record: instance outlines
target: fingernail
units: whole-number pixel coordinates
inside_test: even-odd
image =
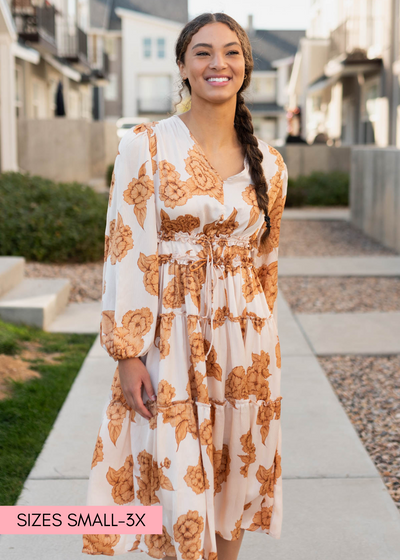
[[[156,396],[154,394],[152,397],[151,395],[151,400],[155,401],[156,400]]]

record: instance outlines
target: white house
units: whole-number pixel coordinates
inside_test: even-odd
[[[142,115],[158,118],[165,116],[173,109],[173,105],[179,98],[177,94],[180,77],[175,60],[175,43],[184,24],[170,20],[123,8],[116,8],[115,13],[121,18],[122,26],[122,77],[123,116],[128,117]]]

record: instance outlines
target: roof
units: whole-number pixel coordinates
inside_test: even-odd
[[[121,19],[115,14],[115,9],[119,7],[145,14],[151,15],[173,21],[184,23],[188,22],[188,0],[89,0],[90,4],[90,27],[103,28],[110,30],[121,30]]]
[[[254,66],[254,71],[262,71],[275,70],[272,64],[274,61],[288,57],[293,55],[297,52],[300,39],[305,36],[306,30],[257,30],[259,29],[248,32],[253,52]]]

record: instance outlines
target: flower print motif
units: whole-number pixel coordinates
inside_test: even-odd
[[[223,184],[220,178],[211,167],[200,148],[195,144],[188,152],[188,158],[185,159],[185,169],[190,176],[190,177],[187,181],[187,185],[192,195],[207,195],[216,199],[222,204],[224,204],[224,197]]]
[[[171,219],[168,214],[165,210],[161,208],[160,212],[161,224],[160,230],[163,235],[163,239],[168,240],[172,240],[176,232],[192,233],[194,229],[200,227],[200,219],[190,214],[181,215],[174,219]]]
[[[133,178],[123,192],[123,197],[126,203],[130,205],[134,205],[134,212],[138,222],[143,230],[147,212],[147,202],[154,193],[154,185],[153,181],[146,173],[146,161],[140,167],[137,179]]]
[[[150,294],[154,296],[158,296],[159,274],[159,268],[157,254],[147,256],[141,252],[137,262],[139,268],[144,274],[143,281],[146,291]]]
[[[92,470],[98,463],[103,461],[104,457],[103,448],[103,441],[100,435],[100,430],[99,430],[95,447],[93,454],[91,466]]]
[[[281,403],[282,397],[278,397],[274,402],[275,413],[275,417],[276,419],[280,419],[281,409]]]
[[[158,467],[157,461],[153,459],[153,456],[145,450],[143,450],[138,454],[137,459],[140,471],[140,476],[136,476],[138,486],[137,497],[140,501],[142,505],[150,505],[161,502],[155,492],[161,488],[172,491],[173,487],[170,480],[162,471],[163,467],[169,468],[170,462],[167,458],[167,463]]]
[[[115,176],[115,169],[113,169],[110,186],[109,195],[109,197],[108,204],[110,208],[114,191],[116,177]]]
[[[216,350],[213,346],[206,360],[206,373],[207,377],[211,377],[219,381],[223,380],[222,379],[222,367],[218,364],[217,359],[218,358]],[[211,343],[207,340],[205,340],[205,353],[207,354]],[[216,320],[214,316],[214,325],[215,327]]]
[[[180,543],[179,548],[179,552],[181,553],[183,560],[200,560],[202,555],[200,550],[201,538],[205,525],[204,520],[197,510],[188,510],[188,512],[179,516],[176,522],[173,526],[174,532],[174,537],[175,541]]]
[[[199,428],[199,433],[200,445],[207,445],[206,451],[209,458],[210,458],[211,464],[213,464],[213,443],[212,424],[211,419],[204,419]]]
[[[132,547],[128,552],[136,550],[138,550],[138,546],[141,540],[141,536],[143,535],[137,535],[134,543]]]
[[[213,455],[214,477],[214,496],[222,490],[222,485],[228,478],[230,472],[230,468],[231,458],[229,452],[229,448],[227,444],[223,444],[223,448],[217,451],[213,445]]]
[[[141,123],[132,128],[133,133],[138,134],[147,131],[147,133],[151,134],[153,132],[153,128],[157,125],[159,121],[152,121],[154,122],[146,123]]]
[[[115,310],[109,310],[102,311],[102,317],[100,335],[100,339],[101,345],[104,345],[109,353],[114,356],[115,360],[120,360],[135,356],[142,350],[144,343],[143,336],[148,333],[153,322],[153,315],[148,306],[134,311],[129,311],[122,317],[122,327],[117,327],[115,319]]]
[[[203,232],[207,237],[212,238],[218,235],[232,235],[235,230],[239,227],[239,223],[236,219],[238,211],[235,207],[229,216],[224,220],[216,220],[210,223],[205,224],[203,228]]]
[[[256,191],[253,185],[248,185],[242,193],[242,197],[245,202],[251,206],[250,214],[250,218],[248,223],[244,231],[256,223],[259,217],[260,211],[257,200]]]
[[[162,299],[162,304],[166,309],[174,308],[172,309],[180,308],[184,305],[186,292],[185,287],[183,267],[176,262],[172,262],[169,267],[168,273],[174,276],[173,277],[164,289]]]
[[[256,449],[255,445],[252,440],[251,428],[247,433],[243,434],[240,438],[240,443],[241,441],[243,452],[244,450],[245,455],[238,455],[244,464],[240,469],[240,473],[245,477],[249,476],[248,475],[248,471],[250,464],[255,462],[256,458]]]
[[[176,396],[176,390],[169,382],[163,379],[158,383],[157,394],[157,403],[162,406],[166,406],[170,405],[174,396]]]
[[[112,487],[112,497],[115,503],[121,505],[129,503],[133,501],[135,496],[133,484],[133,458],[130,454],[125,460],[124,465],[119,470],[109,467],[106,477],[107,480]]]
[[[109,420],[108,425],[108,430],[110,439],[115,446],[122,429],[123,422],[126,416],[127,411],[131,410],[124,396],[120,383],[118,366],[114,375],[113,382],[111,387],[112,391],[112,396],[106,410],[106,415]]]
[[[247,371],[248,389],[249,394],[255,395],[257,400],[269,400],[271,393],[267,379],[271,376],[271,374],[268,369],[270,364],[270,355],[262,349],[260,354],[252,353],[252,365],[248,367]]]
[[[281,368],[281,353],[279,337],[278,335],[278,341],[275,347],[276,364],[278,368]]]
[[[266,323],[266,319],[264,318],[258,317],[256,313],[252,312],[248,312],[247,315],[248,319],[250,319],[252,323],[254,330],[260,334],[262,329]]]
[[[245,370],[243,366],[235,366],[229,374],[226,380],[225,385],[225,396],[228,401],[236,408],[236,400],[244,399],[248,399],[247,378]]]
[[[189,434],[191,434],[194,440],[198,438],[198,430],[193,408],[190,404],[184,403],[178,403],[173,406],[165,407],[167,408],[159,407],[163,417],[163,423],[168,423],[175,428],[175,437],[177,444],[177,450],[178,452],[180,442]]]
[[[204,344],[204,340],[203,336],[201,332],[194,332],[189,336],[190,354],[190,359],[191,363],[195,366],[198,362],[206,360],[205,359]]]
[[[262,438],[262,442],[265,446],[265,441],[267,437],[269,432],[270,422],[273,418],[275,410],[275,405],[270,403],[266,403],[259,407],[257,415],[256,425],[261,425],[260,433]]]
[[[200,454],[199,456],[198,463],[194,466],[188,466],[187,471],[185,476],[183,477],[188,487],[189,487],[197,494],[204,493],[205,489],[211,488],[206,475],[206,472],[203,467]]]
[[[188,199],[192,197],[192,194],[187,187],[187,184],[180,179],[180,174],[176,170],[174,165],[165,160],[159,161],[159,174],[160,178],[159,197],[164,203],[166,207],[173,208],[176,206],[180,206],[185,205]]]
[[[272,314],[275,301],[277,297],[278,291],[277,281],[278,275],[278,262],[274,261],[268,265],[264,264],[260,267],[256,269],[258,277],[264,292],[269,308]]]
[[[270,525],[271,521],[273,506],[264,506],[259,511],[255,513],[254,517],[252,519],[252,523],[249,527],[249,531],[255,531],[261,528],[264,532],[270,529]]]
[[[249,268],[245,267],[241,267],[241,271],[242,277],[244,281],[242,285],[242,291],[244,298],[247,303],[251,302],[257,294],[262,293],[262,287],[259,281]]]
[[[158,325],[156,330],[155,339],[159,336],[159,342],[155,345],[159,348],[160,354],[160,360],[165,359],[170,353],[170,348],[169,339],[171,335],[174,318],[175,317],[173,312],[168,313],[163,313],[159,315],[157,319]]]
[[[83,534],[83,547],[82,552],[87,554],[94,555],[103,554],[101,555],[114,556],[114,547],[117,545],[121,538],[121,536],[116,534]]]
[[[244,507],[244,511],[245,511],[251,507],[252,503],[253,502],[249,502],[245,504]]]
[[[175,552],[175,548],[172,542],[172,537],[168,533],[166,528],[163,524],[162,530],[162,534],[144,535],[144,541],[148,548],[148,556],[155,558],[162,558],[165,556],[176,556]]]
[[[201,402],[209,404],[208,389],[206,385],[203,382],[206,376],[196,370],[192,364],[188,372],[189,378],[189,389],[191,398],[195,399],[199,402]]]
[[[243,516],[243,512],[241,516],[236,522],[235,525],[235,529],[231,531],[232,541],[239,539],[241,534],[241,524]]]
[[[272,178],[270,182],[270,190],[273,201],[276,197],[276,192],[281,192],[283,184],[282,177],[282,172],[285,166],[283,158],[281,154],[272,146],[268,145],[269,152],[276,157],[275,163],[278,168],[276,172]]]
[[[121,214],[118,212],[117,224],[115,226],[115,219],[110,222],[110,227],[109,229],[110,233],[108,245],[111,264],[115,265],[117,261],[120,262],[126,256],[128,251],[133,248],[132,230],[128,225],[124,225]]]

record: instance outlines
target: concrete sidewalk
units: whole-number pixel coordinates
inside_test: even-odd
[[[347,560],[398,560],[400,556],[400,515],[378,472],[339,401],[283,295],[278,293],[278,317],[282,356],[282,453],[284,516],[281,539],[275,540],[266,535],[246,531],[238,560],[264,560],[268,557],[277,560],[336,560],[343,557]],[[98,337],[85,360],[39,457],[27,479],[17,504],[24,505],[85,505],[88,478],[96,436],[116,365],[101,347]],[[0,539],[0,557],[9,560],[81,560],[88,556],[81,553],[82,536],[46,535],[3,535]],[[135,553],[138,558],[149,558],[145,554]]]

